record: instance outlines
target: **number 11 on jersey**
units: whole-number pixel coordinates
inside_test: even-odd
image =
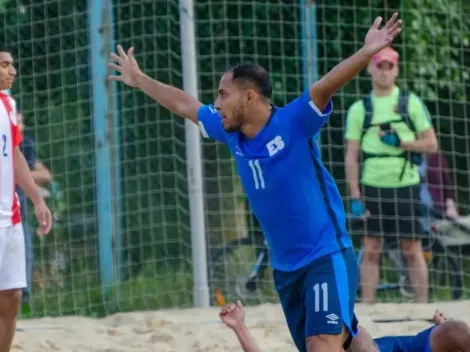
[[[255,189],[265,189],[265,183],[262,170],[260,165],[259,160],[249,160],[248,163],[252,171],[253,176],[255,185]]]

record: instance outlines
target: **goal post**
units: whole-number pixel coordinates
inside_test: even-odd
[[[197,127],[190,120],[185,120],[186,154],[189,204],[191,231],[192,260],[193,270],[193,292],[194,306],[199,307],[208,307],[210,303],[206,247],[206,235],[204,201],[203,185],[201,136],[198,125]],[[194,7],[193,0],[179,0],[180,13],[180,29],[183,77],[183,86],[186,92],[195,97],[199,97],[198,90],[197,61]]]

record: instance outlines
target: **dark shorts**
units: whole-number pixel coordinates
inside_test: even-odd
[[[430,339],[431,334],[433,327],[428,329],[427,329],[416,335],[412,336],[391,336],[379,338],[374,340],[378,348],[379,352],[431,352]]]
[[[321,257],[308,265],[293,272],[283,272],[274,270],[274,281],[277,290],[290,332],[299,351],[306,352],[306,337],[325,334],[332,335],[337,335],[342,332],[343,326],[347,327],[352,335],[356,336],[358,322],[354,312],[354,307],[358,278],[358,267],[355,253],[353,248],[346,248],[339,252]]]
[[[425,236],[421,223],[419,221],[421,208],[420,205],[420,185],[397,188],[379,188],[368,186],[364,186],[363,197],[366,209],[371,213],[365,224],[365,233],[369,236],[393,235],[399,238],[412,239],[419,239]]]

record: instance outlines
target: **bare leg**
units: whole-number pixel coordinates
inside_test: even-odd
[[[312,336],[308,337],[306,341],[307,347],[307,352],[343,352],[343,345],[349,335],[349,330],[344,326],[341,335],[322,335]]]
[[[9,352],[11,348],[12,343],[16,327],[16,320],[21,302],[22,291],[19,289],[13,289],[11,290],[0,291],[0,352]]]
[[[428,303],[428,269],[424,260],[422,244],[420,240],[402,239],[401,242],[401,247],[407,262],[410,279],[415,296],[415,302],[420,303]]]
[[[362,242],[363,252],[363,256],[360,267],[361,298],[362,302],[369,304],[375,303],[376,295],[376,290],[379,279],[379,265],[381,240],[380,237],[364,236]]]
[[[350,346],[346,352],[378,352],[378,350],[374,342],[372,336],[368,333],[369,332],[360,326],[359,326],[358,330],[359,329],[358,333],[353,339]]]

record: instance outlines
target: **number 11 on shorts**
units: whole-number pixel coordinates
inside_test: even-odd
[[[320,284],[318,283],[313,286],[314,294],[314,309],[315,313],[320,311],[320,306],[322,306],[322,311],[327,312],[328,310],[328,284],[325,282]],[[320,292],[321,290],[321,294],[320,296]]]

